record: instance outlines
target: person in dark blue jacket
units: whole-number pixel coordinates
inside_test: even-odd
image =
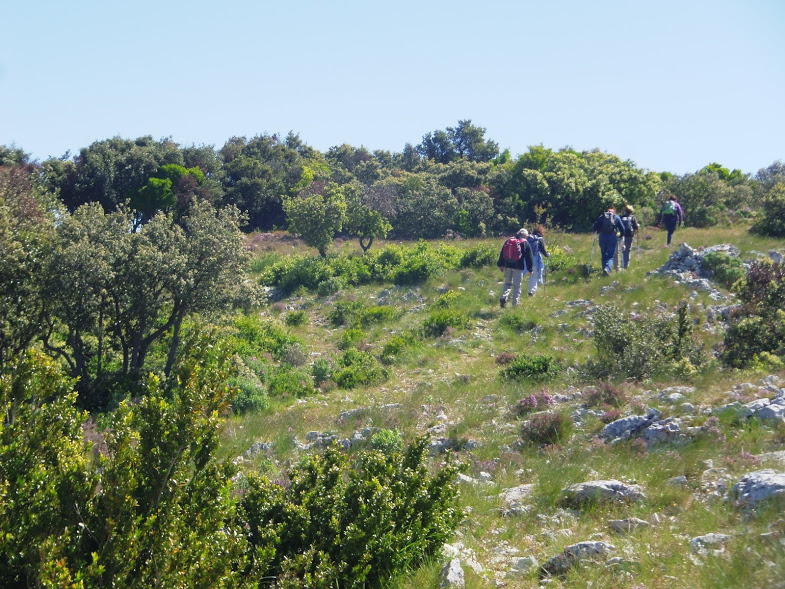
[[[508,239],[502,247],[497,263],[498,268],[504,272],[505,280],[499,306],[504,308],[512,289],[512,305],[516,307],[519,301],[522,278],[526,273],[532,271],[534,264],[531,246],[527,241],[528,231],[522,228],[517,232],[516,236]],[[508,242],[517,244],[517,248],[505,248]],[[509,255],[509,252],[514,250],[514,255]],[[508,249],[507,256],[504,249]]]
[[[603,270],[603,275],[608,276],[611,272],[615,254],[618,243],[618,236],[624,234],[624,226],[619,216],[615,213],[615,209],[610,208],[595,221],[591,230],[599,235],[599,244],[601,253]],[[622,249],[625,245],[622,243]]]

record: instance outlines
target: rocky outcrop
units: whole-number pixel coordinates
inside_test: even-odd
[[[544,563],[541,569],[543,574],[558,575],[564,574],[575,566],[593,561],[603,560],[612,552],[616,550],[615,546],[601,541],[584,541],[566,547],[561,554],[556,555]]]
[[[741,480],[731,488],[730,497],[736,506],[754,508],[760,503],[775,498],[785,498],[785,473],[768,469],[743,474]]]
[[[561,504],[577,507],[592,503],[609,503],[639,501],[646,498],[642,487],[634,484],[627,484],[617,480],[599,480],[579,483],[569,486],[561,491]]]

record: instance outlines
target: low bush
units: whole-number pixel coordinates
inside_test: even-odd
[[[597,407],[608,406],[617,408],[622,406],[627,402],[627,398],[623,391],[608,381],[604,381],[599,383],[584,393],[584,400],[589,407]]]
[[[238,334],[231,339],[233,351],[243,356],[258,356],[266,352],[276,356],[285,345],[300,343],[300,339],[290,334],[278,321],[264,320],[251,316],[240,316],[235,320],[234,324]]]
[[[785,359],[785,293],[785,267],[781,264],[775,264],[768,260],[753,262],[743,284],[739,289],[741,305],[725,335],[720,357],[723,363],[734,368],[743,368],[764,359],[766,354],[772,355],[780,359]]]
[[[496,245],[489,243],[482,243],[466,250],[461,254],[460,263],[460,268],[478,268],[495,264],[498,259],[498,249]]]
[[[373,434],[370,440],[370,444],[373,449],[381,452],[386,455],[402,452],[404,444],[402,434],[398,430],[382,429]]]
[[[303,310],[299,310],[295,311],[292,311],[286,314],[284,319],[284,323],[288,326],[298,326],[306,324],[308,321],[308,317],[307,313]]]
[[[503,314],[499,319],[499,326],[520,333],[531,330],[537,327],[537,322],[527,317],[524,312],[517,310],[512,310],[514,311]]]
[[[387,370],[383,368],[372,354],[351,347],[338,358],[333,374],[333,379],[340,388],[349,389],[359,386],[370,386],[386,380],[388,376]]]
[[[330,361],[326,359],[320,358],[315,360],[311,368],[311,372],[314,380],[314,386],[318,386],[332,378],[332,373],[333,367]]]
[[[314,391],[311,385],[312,380],[310,375],[297,368],[285,364],[271,371],[268,384],[268,391],[270,395],[275,397],[284,396],[302,397],[312,395]]]
[[[785,182],[780,182],[771,189],[762,199],[762,215],[755,224],[751,227],[751,231],[760,235],[781,238],[785,238]]]
[[[261,411],[269,408],[269,400],[266,389],[261,384],[258,380],[249,378],[235,377],[229,381],[228,385],[236,391],[231,404],[232,411],[238,414],[242,414],[248,412]]]
[[[424,437],[408,447],[403,453],[393,450],[389,452],[365,451],[351,458],[334,446],[323,455],[308,456],[288,473],[289,486],[281,486],[259,476],[250,476],[247,491],[241,501],[240,519],[248,524],[247,535],[250,545],[247,555],[251,568],[278,586],[304,586],[303,579],[309,579],[307,587],[381,587],[391,576],[409,571],[436,555],[452,535],[462,517],[458,504],[457,476],[459,468],[449,463],[431,475],[426,464],[428,440]]]
[[[521,427],[521,436],[524,442],[536,445],[550,445],[560,443],[568,439],[572,431],[573,425],[571,418],[566,414],[555,412],[543,412],[532,415]]]
[[[727,289],[732,289],[737,282],[744,279],[745,275],[745,269],[742,260],[736,256],[732,256],[722,252],[709,252],[702,257],[702,267],[706,270],[710,271],[712,279],[717,283]]]
[[[502,369],[501,376],[503,379],[514,380],[546,381],[555,378],[559,372],[559,364],[557,360],[549,355],[537,355],[521,354]]]
[[[554,404],[554,400],[552,396],[544,392],[539,392],[520,399],[515,405],[514,408],[514,413],[521,417],[537,411],[541,411]]]
[[[366,337],[365,331],[358,327],[353,327],[344,330],[338,343],[338,348],[345,350],[359,346],[362,344]]]
[[[384,345],[380,355],[381,361],[387,364],[392,364],[404,350],[415,348],[422,343],[415,333],[409,332],[404,332],[392,336]]]
[[[392,320],[396,316],[397,312],[393,307],[386,305],[381,305],[379,306],[365,308],[358,312],[355,319],[360,326],[365,328]]]
[[[423,329],[426,336],[435,337],[439,337],[444,334],[446,328],[450,327],[457,328],[467,328],[470,322],[469,318],[465,313],[449,309],[441,309],[430,312],[431,313],[424,323]]]
[[[339,327],[353,322],[355,316],[362,311],[365,307],[363,303],[358,301],[340,301],[335,303],[333,309],[328,316],[328,320],[333,327]]]

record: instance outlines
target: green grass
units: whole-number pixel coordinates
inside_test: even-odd
[[[670,279],[645,274],[661,266],[683,241],[694,247],[733,242],[744,258],[782,246],[782,242],[749,234],[743,226],[678,230],[671,248],[663,248],[666,232],[646,227],[627,271],[601,278],[599,248],[594,252],[592,276],[586,276],[592,245],[592,235],[561,234],[553,238],[573,250],[576,266],[548,273],[546,285],[531,298],[524,296],[518,309],[499,309],[502,274],[493,266],[452,271],[419,284],[400,287],[377,284],[342,290],[329,301],[304,292],[295,304],[307,314],[306,320],[287,328],[303,345],[308,361],[340,357],[341,337],[350,323],[336,328],[328,320],[336,302],[358,302],[362,308],[390,307],[367,315],[361,348],[378,357],[396,334],[414,334],[389,363],[387,381],[347,390],[332,387],[305,399],[271,399],[268,410],[226,419],[220,452],[228,460],[242,453],[257,439],[274,443],[273,455],[240,465],[245,469],[261,468],[273,475],[298,456],[294,438],[303,442],[308,431],[331,432],[347,437],[366,426],[400,431],[406,442],[442,422],[443,436],[480,442],[479,448],[456,454],[475,478],[488,471],[494,481],[488,486],[463,486],[460,504],[470,512],[456,539],[474,551],[490,579],[496,574],[511,587],[540,587],[537,575],[504,580],[504,566],[493,567],[494,550],[504,542],[542,563],[568,545],[591,538],[613,543],[626,564],[620,567],[586,566],[550,583],[554,587],[625,587],[638,589],[682,586],[694,588],[771,586],[785,574],[785,555],[778,544],[767,544],[758,537],[782,515],[774,513],[743,514],[722,501],[700,502],[701,475],[710,459],[732,485],[744,472],[777,465],[755,462],[751,455],[783,448],[785,428],[721,419],[716,437],[706,436],[687,444],[656,446],[648,451],[629,441],[612,446],[592,439],[603,425],[596,416],[588,416],[557,446],[518,445],[522,420],[512,410],[520,398],[539,392],[568,395],[595,383],[583,380],[577,368],[595,354],[591,320],[583,307],[567,307],[568,301],[589,300],[596,305],[612,303],[625,313],[665,306],[672,314],[684,299],[701,325],[706,306],[716,304],[701,292],[695,297]],[[558,507],[560,493],[567,485],[592,479],[617,479],[642,485],[647,499],[637,504],[592,507],[573,514]],[[726,370],[711,361],[689,379],[695,390],[686,400],[695,405],[712,406],[731,402],[729,392],[737,382],[756,382],[768,372]],[[564,367],[551,382],[502,380],[496,358],[503,354],[552,355]],[[682,412],[659,401],[654,394],[663,388],[686,383],[667,371],[641,382],[624,384],[626,402],[617,408],[622,415],[641,414],[648,405],[667,415],[681,416]],[[500,517],[498,492],[524,483],[534,485],[529,513],[516,517]],[[688,539],[711,532],[735,535],[722,556],[701,558],[700,566],[689,553]],[[387,588],[434,588],[444,559],[438,559],[389,582]],[[469,318],[438,337],[421,332],[429,318],[442,311]],[[659,519],[661,524],[621,537],[608,528],[607,520],[624,518]],[[710,350],[721,343],[721,336],[702,331],[699,324],[694,331]],[[488,587],[488,581],[465,566],[467,587]],[[500,240],[469,240],[450,244],[465,250],[484,242],[499,248]],[[579,397],[556,408],[577,412],[583,403]],[[683,474],[688,479],[686,488],[670,485],[668,480]],[[352,418],[340,420],[342,410],[364,409]],[[272,254],[255,262],[254,270],[262,271]],[[277,311],[267,306],[258,311],[265,317],[275,316]],[[696,417],[695,426],[707,421],[706,415]],[[402,407],[382,409],[395,402]]]

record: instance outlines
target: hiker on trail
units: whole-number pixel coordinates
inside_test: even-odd
[[[615,213],[615,209],[610,208],[595,221],[592,230],[593,232],[598,233],[603,269],[603,275],[607,276],[611,273],[614,257],[618,243],[618,236],[624,233],[624,227],[620,217]],[[622,243],[622,249],[625,245]]]
[[[528,233],[527,229],[520,229],[515,236],[507,239],[502,247],[497,263],[500,270],[504,272],[504,286],[499,305],[504,309],[512,288],[512,305],[517,306],[520,296],[520,289],[523,276],[527,272],[531,272],[534,265],[531,247],[527,241]]]
[[[633,238],[638,232],[640,227],[633,213],[634,211],[633,206],[627,203],[620,218],[624,227],[623,240],[624,242],[622,266],[625,270],[628,267],[630,259],[630,254],[632,247]]]
[[[667,230],[667,238],[666,247],[670,245],[672,237],[678,222],[679,228],[683,223],[683,212],[682,208],[674,195],[670,195],[663,205],[656,225],[659,227],[661,223],[664,223]]]
[[[543,225],[537,224],[527,239],[532,250],[534,265],[529,277],[529,296],[534,296],[538,286],[544,284],[543,276],[544,270],[544,263],[543,256],[548,257],[551,255],[546,250],[544,238],[545,229]]]

